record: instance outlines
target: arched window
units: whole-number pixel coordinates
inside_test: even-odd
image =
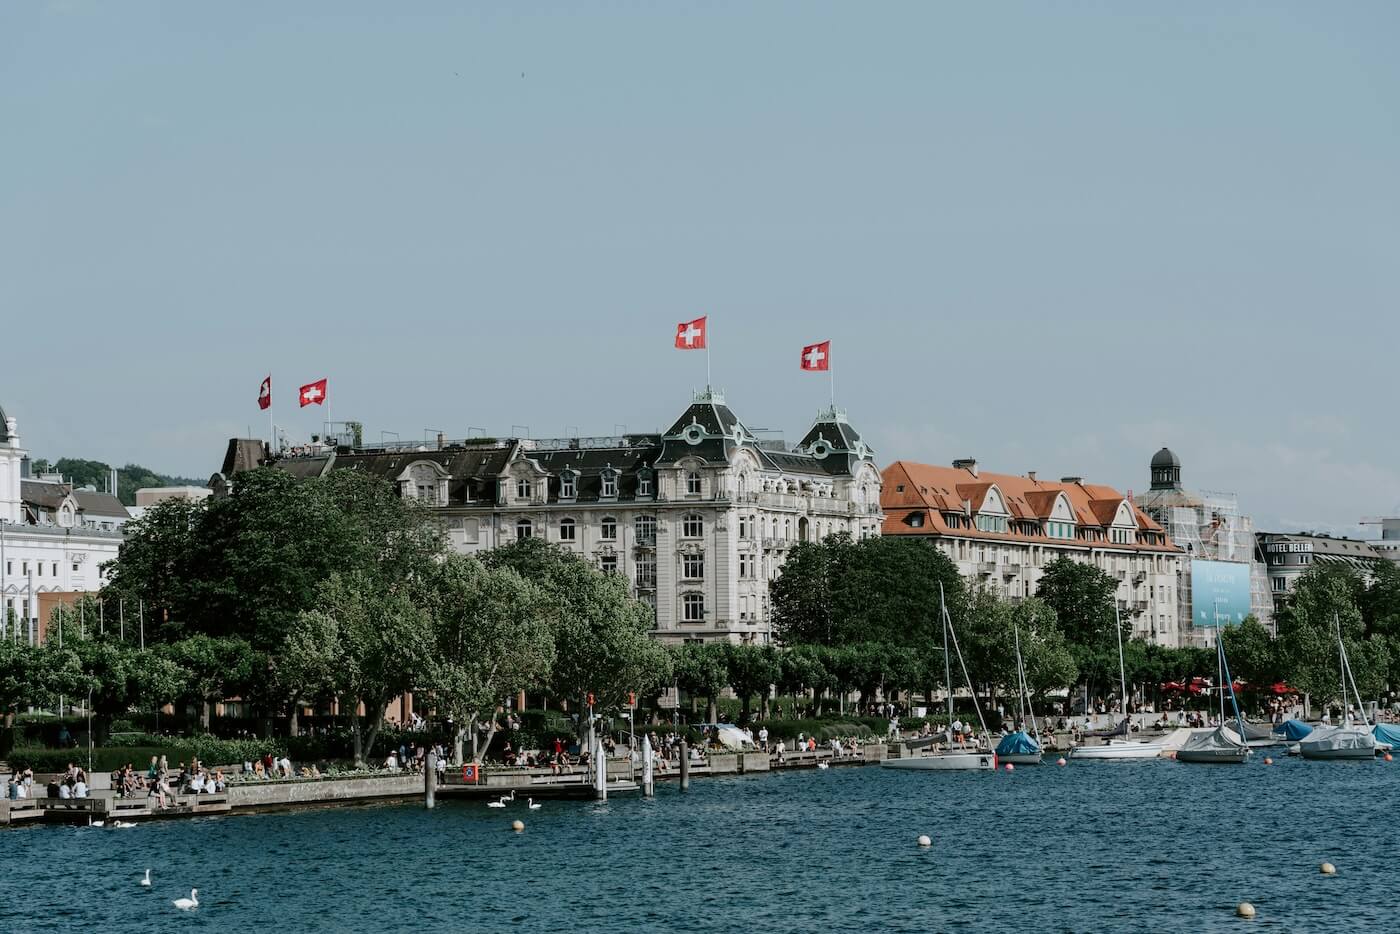
[[[682,621],[687,622],[703,622],[705,617],[704,606],[704,594],[691,592],[682,596]]]
[[[700,495],[702,491],[701,477],[698,471],[691,470],[686,473],[686,495]]]
[[[559,532],[560,541],[567,542],[572,542],[576,540],[576,522],[571,518],[566,518],[560,521]]]
[[[531,520],[521,518],[516,524],[516,532],[517,540],[522,540],[531,538],[533,534],[533,528]]]
[[[686,538],[698,538],[703,537],[703,518],[697,514],[689,514],[684,517],[682,527],[682,535]]]
[[[600,537],[604,540],[616,540],[617,536],[617,520],[613,517],[604,517],[600,523]]]

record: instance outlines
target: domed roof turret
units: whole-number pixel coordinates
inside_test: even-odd
[[[1181,464],[1180,460],[1169,448],[1164,446],[1152,457],[1150,466],[1153,468],[1180,468]]]
[[[1151,490],[1181,490],[1181,461],[1168,447],[1164,447],[1153,456],[1150,463]]]

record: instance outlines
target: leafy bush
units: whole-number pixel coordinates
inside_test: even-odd
[[[858,720],[853,717],[843,720],[824,720],[811,719],[763,721],[755,725],[754,734],[758,735],[758,728],[764,727],[768,728],[770,744],[779,740],[795,740],[799,732],[805,737],[815,736],[819,743],[833,739],[842,739],[853,736],[864,739],[884,734],[889,721],[880,721],[873,718]],[[872,728],[871,723],[878,723],[878,730]]]

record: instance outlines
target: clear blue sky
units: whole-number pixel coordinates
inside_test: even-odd
[[[839,400],[885,462],[976,456],[989,470],[1078,475],[1143,490],[1150,455],[1165,442],[1183,457],[1188,485],[1234,491],[1265,526],[1343,526],[1400,504],[1400,434],[1394,431],[1400,189],[1400,6],[1393,3],[957,4],[212,3],[15,2],[0,7],[0,399],[36,456],[86,456],[202,476],[216,469],[227,436],[267,430],[254,402],[260,378],[273,372],[279,421],[309,435],[316,418],[293,409],[295,384],[329,375],[333,415],[421,439],[424,427],[505,434],[516,423],[541,436],[664,428],[704,380],[704,356],[670,349],[675,321],[711,315],[715,379],[744,420],[797,438],[828,395],[824,378],[797,371],[800,344],[832,338]]]

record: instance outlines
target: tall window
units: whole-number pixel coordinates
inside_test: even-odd
[[[689,471],[686,475],[686,495],[700,495],[702,490],[701,483],[701,477],[698,471]]]
[[[561,489],[560,494],[562,498],[575,498],[577,494],[577,490],[576,475],[571,471],[567,471],[561,475]]]
[[[702,580],[704,576],[704,556],[700,554],[684,554],[682,558],[682,574],[684,580]]]
[[[703,518],[697,514],[689,514],[684,517],[682,527],[682,536],[688,538],[699,538],[703,536]]]
[[[605,471],[602,475],[602,484],[601,495],[604,497],[617,497],[617,476],[615,472],[611,471]]]
[[[522,478],[517,480],[517,497],[521,499],[529,499],[532,494],[532,485],[530,480]]]
[[[634,525],[637,544],[648,545],[654,544],[656,539],[656,519],[652,516],[638,516],[635,520]]]
[[[653,492],[652,489],[652,477],[649,471],[642,471],[638,476],[638,481],[637,496],[651,496]]]
[[[654,556],[649,553],[638,558],[635,564],[636,584],[637,588],[643,590],[651,590],[656,588],[656,566]]]
[[[533,531],[532,522],[528,519],[520,519],[516,524],[516,530],[517,540],[524,540],[532,537]]]
[[[687,622],[703,622],[705,617],[704,608],[704,595],[699,593],[686,593],[682,599],[682,621]]]
[[[739,553],[739,577],[742,579],[753,579],[755,576],[756,556],[750,553],[744,552]]]
[[[572,542],[576,540],[576,525],[575,520],[569,518],[561,520],[559,528],[559,537],[561,541],[568,542]]]
[[[600,523],[600,535],[603,540],[616,540],[617,536],[617,522],[615,518],[611,517],[604,517]]]

